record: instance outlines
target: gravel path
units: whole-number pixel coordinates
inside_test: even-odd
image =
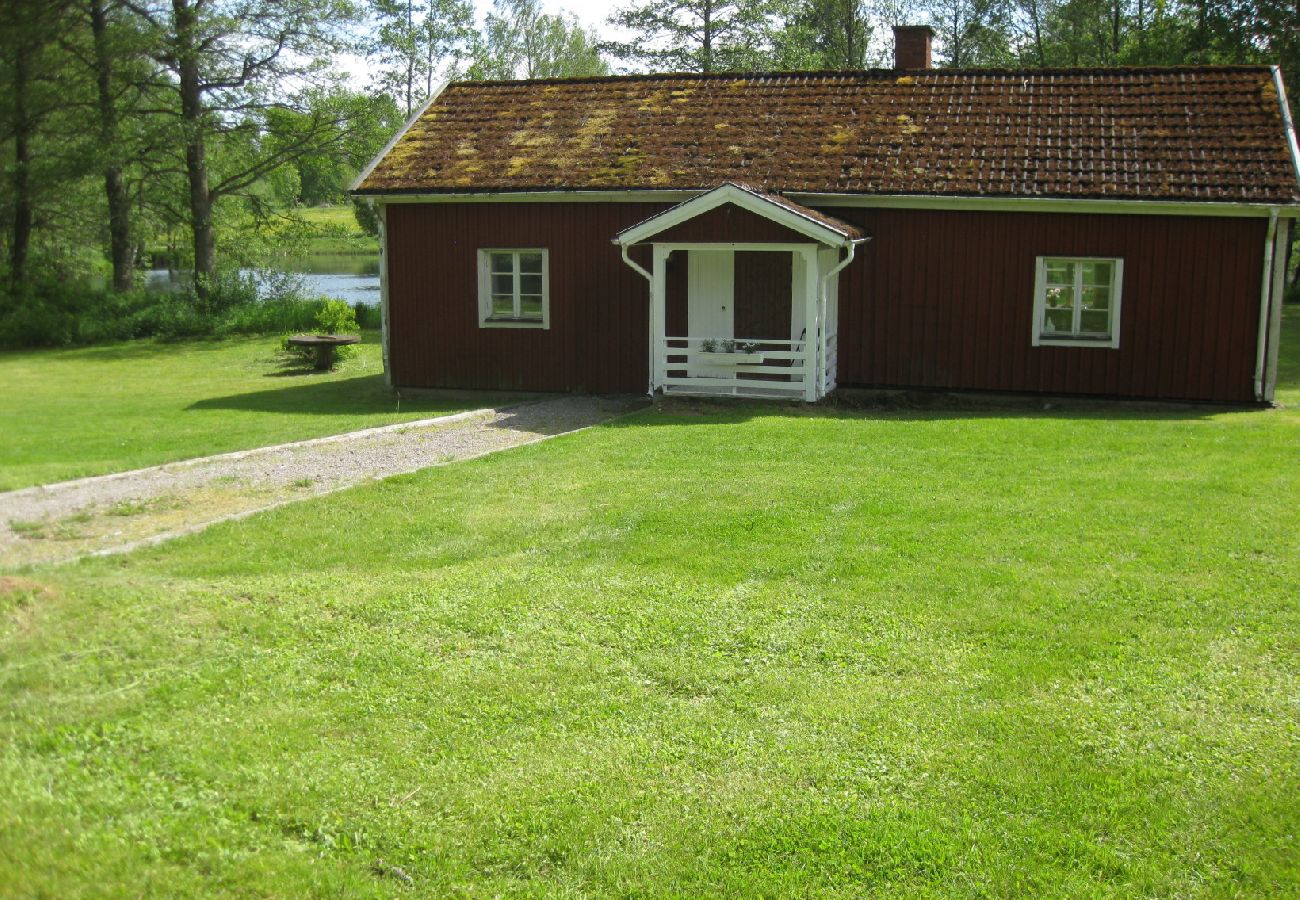
[[[173,463],[150,468],[0,493],[0,566],[13,566],[124,551],[201,529],[211,524],[375,479],[475,457],[595,425],[641,406],[643,398],[567,396],[508,407],[478,410],[430,420]]]

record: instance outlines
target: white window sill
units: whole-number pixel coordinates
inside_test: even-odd
[[[491,318],[480,321],[480,328],[520,328],[549,329],[549,323],[540,319],[518,319]]]
[[[1039,336],[1033,346],[1076,347],[1088,347],[1106,349],[1118,349],[1118,342],[1113,338],[1101,338],[1053,337]]]

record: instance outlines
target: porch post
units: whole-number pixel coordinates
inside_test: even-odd
[[[653,244],[651,293],[650,338],[650,394],[662,385],[666,374],[663,349],[666,332],[666,263],[670,250],[659,244]]]
[[[805,401],[812,402],[818,399],[820,381],[817,374],[819,366],[820,329],[822,324],[819,317],[819,271],[816,245],[810,245],[798,251],[803,255],[805,272],[804,301],[805,301],[804,386]]]

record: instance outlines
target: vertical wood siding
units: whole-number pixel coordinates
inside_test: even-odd
[[[397,386],[603,392],[645,392],[648,382],[648,282],[624,263],[611,239],[617,232],[665,208],[666,204],[560,203],[409,204],[388,206],[389,286],[393,380]],[[477,250],[491,247],[547,248],[549,252],[550,330],[480,328],[478,321]],[[638,250],[632,255],[648,268],[649,252]]]
[[[1265,222],[1261,219],[966,212],[840,208],[825,211],[862,227],[872,238],[840,278],[839,381],[842,385],[995,390],[1248,402],[1253,399],[1253,375]],[[614,392],[644,392],[648,378],[648,284],[620,260],[612,235],[666,207],[647,203],[392,204],[388,209],[391,340],[394,382],[403,386]],[[1034,262],[1037,255],[1124,257],[1125,264],[1119,349],[1032,347]],[[488,247],[547,247],[550,252],[551,329],[483,329],[478,326],[476,250]],[[783,239],[761,225],[733,215],[726,231],[715,222],[686,223],[680,236],[694,240],[739,241]],[[648,267],[649,251],[638,248],[633,256]]]
[[[790,340],[792,313],[792,254],[783,252],[753,251],[736,251],[735,261],[734,337],[744,339],[761,339]]]
[[[1266,221],[1262,219],[1117,215],[998,213],[842,208],[826,212],[862,227],[872,238],[840,278],[839,384],[844,385],[962,389],[1252,402],[1257,319]],[[1125,261],[1119,348],[1032,347],[1034,264],[1039,255],[1123,257]]]

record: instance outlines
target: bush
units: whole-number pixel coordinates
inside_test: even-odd
[[[18,293],[0,293],[0,347],[51,347],[90,344],[150,337],[166,340],[237,334],[282,334],[323,329],[354,331],[359,327],[353,310],[342,301],[303,297],[301,279],[293,274],[265,271],[254,273],[226,272],[214,278],[207,302],[201,302],[192,290],[170,292],[141,290],[118,294],[87,289],[82,285],[48,277],[31,279]]]
[[[331,334],[341,334],[354,332],[359,330],[358,322],[353,308],[344,301],[336,299],[329,299],[324,301],[323,305],[316,315],[316,324],[322,333]]]

